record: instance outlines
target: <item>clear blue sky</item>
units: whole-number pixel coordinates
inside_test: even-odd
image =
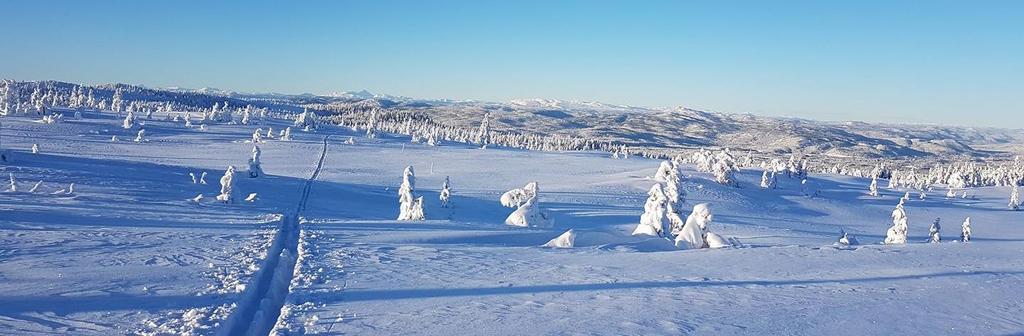
[[[1024,1],[606,1],[287,1],[265,2],[195,1],[76,1],[0,0],[3,34],[0,46],[0,77],[24,80],[52,79],[89,83],[123,82],[151,86],[214,87],[248,92],[321,93],[360,89],[412,97],[493,100],[536,97],[587,100],[643,106],[685,106],[716,111],[824,119],[930,123],[1024,128]]]

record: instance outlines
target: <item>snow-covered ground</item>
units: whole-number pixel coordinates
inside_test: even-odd
[[[718,185],[706,174],[685,166],[686,207],[709,202],[715,215],[710,231],[738,239],[744,247],[709,250],[676,250],[666,239],[632,237],[659,162],[640,158],[612,159],[603,153],[553,153],[489,148],[446,142],[437,147],[409,143],[409,138],[381,135],[372,140],[345,129],[325,127],[314,133],[295,131],[293,141],[270,140],[261,144],[264,178],[245,178],[254,125],[211,125],[202,130],[163,120],[146,122],[147,143],[132,142],[137,129],[125,130],[112,114],[85,113],[85,119],[45,125],[23,117],[3,118],[2,148],[14,150],[14,162],[4,163],[0,176],[15,175],[19,191],[0,193],[0,334],[266,334],[297,334],[602,334],[801,334],[872,335],[917,334],[983,335],[1024,333],[1024,213],[1007,211],[1008,187],[973,188],[969,199],[946,199],[942,190],[906,202],[911,244],[881,246],[893,209],[904,192],[882,188],[880,197],[867,196],[868,179],[812,174],[809,181],[821,196],[804,197],[797,179],[780,178],[780,190],[757,189],[761,171],[745,170],[738,174],[742,189]],[[538,181],[541,209],[554,217],[554,229],[514,228],[503,224],[511,210],[498,203],[502,192]],[[426,221],[398,221],[398,187],[407,164],[416,167],[416,194],[424,197]],[[228,164],[240,169],[236,187],[240,199],[257,192],[256,202],[217,203],[218,182]],[[569,229],[576,231],[575,248],[555,249],[540,246]],[[925,244],[929,226],[936,217],[943,219],[943,244]],[[446,175],[451,178],[453,208],[442,208],[437,198]],[[833,245],[843,228],[864,245],[841,248]],[[965,217],[972,217],[972,242],[955,242]],[[193,184],[188,173],[208,172],[207,184]],[[52,194],[75,182],[74,193]],[[39,144],[40,154],[30,153],[31,144]],[[35,192],[28,192],[40,179],[44,184]]]

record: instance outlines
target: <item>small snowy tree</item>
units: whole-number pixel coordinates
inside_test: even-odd
[[[253,145],[251,157],[248,162],[249,167],[248,170],[248,174],[250,178],[256,178],[262,176],[263,172],[261,166],[261,151],[258,145]]]
[[[670,171],[674,169],[673,165],[670,161],[666,160],[661,162],[655,175],[655,179],[662,181],[667,180]]]
[[[1010,209],[1015,211],[1019,210],[1021,204],[1020,195],[1019,191],[1018,186],[1014,185],[1012,189],[1011,196],[1010,194],[1009,207]]]
[[[145,140],[145,129],[140,129],[137,133],[137,135],[135,139],[134,138],[134,142],[144,142]]]
[[[672,209],[678,210],[682,209],[682,205],[685,201],[686,193],[682,184],[682,178],[677,167],[673,166],[670,170],[666,179],[664,193]]]
[[[286,127],[285,129],[281,131],[281,133],[279,137],[279,139],[284,141],[288,141],[292,140],[291,133],[291,127]]]
[[[130,129],[134,127],[135,123],[135,116],[133,111],[129,110],[126,114],[126,115],[123,121],[122,127],[125,129]]]
[[[891,217],[893,221],[893,225],[888,229],[884,244],[905,244],[907,241],[907,217],[902,200],[893,211]]]
[[[422,208],[422,198],[417,199],[414,194],[415,190],[415,176],[413,166],[407,166],[403,173],[403,181],[399,188],[398,195],[399,193],[400,213],[397,220],[423,220],[424,216]]]
[[[219,201],[226,203],[233,203],[234,195],[233,186],[234,188],[234,175],[236,170],[234,166],[229,166],[226,171],[224,175],[220,180],[221,188],[221,193],[215,198]]]
[[[733,170],[725,161],[720,160],[715,162],[712,166],[712,171],[714,176],[717,183],[729,186],[740,187],[734,175]]]
[[[531,182],[522,188],[518,188],[510,190],[502,194],[500,201],[503,206],[511,208],[519,207],[535,194],[537,189],[537,182]]]
[[[256,143],[264,142],[262,140],[262,130],[261,128],[257,128],[253,133],[251,137],[251,142],[255,144]]]
[[[871,184],[869,186],[869,196],[879,197],[877,176],[872,176]]]
[[[670,226],[669,220],[667,216],[668,206],[668,201],[661,187],[660,182],[652,186],[648,193],[648,197],[644,207],[645,212],[641,215],[639,224],[634,230],[632,235],[662,236],[666,227]]]
[[[941,218],[936,218],[932,224],[929,230],[929,242],[933,243],[937,243],[941,242],[940,232],[941,228],[940,223]]]
[[[840,233],[840,237],[836,244],[843,246],[848,246],[859,245],[859,242],[854,235],[849,235],[848,233],[841,229]]]
[[[713,216],[709,204],[705,203],[701,203],[694,206],[693,210],[686,220],[684,227],[675,238],[675,245],[680,248],[687,249],[691,249],[714,248],[728,246],[719,235],[714,235],[714,243],[709,242],[708,237],[710,232],[708,227],[713,220]]]
[[[505,223],[510,226],[529,227],[535,227],[548,228],[553,226],[553,220],[548,214],[540,210],[538,202],[539,194],[533,193],[529,199],[521,205],[506,218]]]
[[[450,181],[447,175],[443,184],[442,189],[439,196],[442,208],[449,208],[451,205],[450,200],[451,194],[451,190]]]
[[[760,188],[763,189],[773,189],[773,187],[770,179],[768,170],[764,170],[761,179],[760,184]]]
[[[8,191],[11,192],[17,192],[17,182],[13,174],[14,173],[9,173],[9,187]]]
[[[486,112],[484,116],[476,136],[475,142],[482,147],[486,147],[490,142],[490,121],[489,123],[490,113]]]
[[[961,241],[964,242],[969,242],[971,238],[971,234],[972,234],[970,217],[966,217],[964,223],[963,221],[962,228]]]

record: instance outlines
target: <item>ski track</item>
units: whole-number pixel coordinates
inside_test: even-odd
[[[322,150],[316,167],[309,178],[304,183],[302,192],[294,212],[283,217],[273,243],[270,248],[267,259],[253,283],[239,301],[235,314],[229,318],[220,334],[230,336],[253,335],[267,335],[271,333],[285,305],[298,257],[298,247],[301,234],[300,222],[306,207],[313,183],[319,175],[326,157],[329,136],[324,136]]]

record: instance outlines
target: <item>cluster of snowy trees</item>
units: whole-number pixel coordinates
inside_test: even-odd
[[[900,199],[898,204],[891,214],[892,224],[887,231],[885,240],[882,242],[885,244],[906,244],[908,241],[908,218],[905,206],[905,199]],[[927,242],[937,243],[941,242],[941,232],[940,218],[936,218],[929,228],[929,237]],[[960,238],[962,242],[966,242],[970,241],[971,233],[971,224],[970,217],[967,216],[961,227],[961,234]]]
[[[679,156],[679,160],[663,161],[656,172],[655,179],[659,181],[650,188],[638,226],[634,230],[632,235],[639,236],[655,236],[667,238],[673,240],[677,247],[685,249],[718,248],[735,244],[708,230],[713,218],[709,205],[705,203],[695,205],[684,222],[682,218],[686,193],[682,184],[684,180],[681,171],[681,165],[684,159]],[[714,166],[711,160],[727,160],[727,153],[720,159],[706,153],[699,157],[691,157],[706,166]]]
[[[360,110],[321,118],[323,122],[350,128],[355,131],[364,132],[370,137],[381,132],[411,136],[416,142],[425,140],[427,144],[435,145],[442,141],[449,141],[476,144],[482,146],[498,146],[531,150],[552,151],[611,150],[620,147],[593,139],[560,135],[547,135],[497,131],[492,129],[489,114],[484,115],[479,127],[471,128],[442,124],[434,121],[422,113],[411,111],[398,111],[376,108],[366,110]]]
[[[706,149],[700,149],[684,159],[680,156],[673,160],[687,163],[694,164],[699,171],[708,172],[712,173],[716,182],[725,185],[739,187],[738,181],[736,179],[734,173],[739,171],[735,158],[731,153],[729,149],[725,148],[717,153],[714,153]]]

